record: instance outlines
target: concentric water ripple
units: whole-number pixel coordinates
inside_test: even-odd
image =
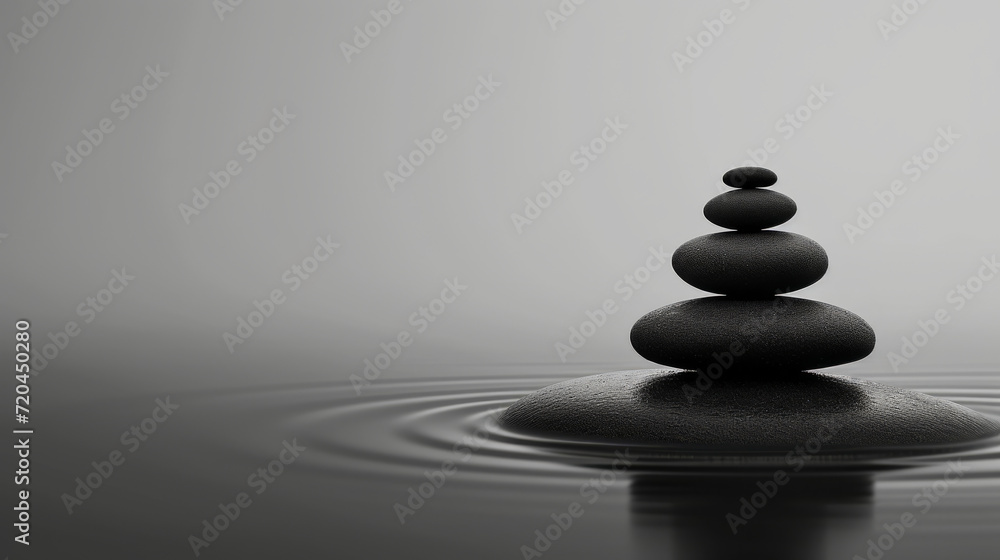
[[[709,458],[692,454],[534,437],[501,429],[492,419],[521,397],[540,388],[577,376],[543,376],[525,367],[517,377],[378,381],[357,395],[350,384],[336,383],[177,393],[170,396],[182,407],[69,516],[62,497],[116,448],[122,429],[148,413],[155,395],[133,395],[96,406],[84,403],[39,427],[46,445],[38,449],[38,526],[58,528],[61,539],[41,543],[44,558],[77,557],[77,542],[119,551],[119,557],[154,559],[192,558],[188,539],[245,491],[253,501],[203,558],[393,558],[403,542],[414,558],[523,559],[523,545],[536,546],[538,531],[552,531],[553,520],[577,502],[586,512],[544,554],[544,560],[591,558],[792,558],[796,560],[865,557],[869,539],[886,539],[882,528],[910,512],[920,521],[883,559],[994,558],[1000,538],[1000,445],[994,443],[961,452],[826,465],[794,474],[788,466],[751,457]],[[995,374],[903,375],[869,379],[945,398],[993,417],[1000,417],[1000,377]],[[753,518],[746,533],[735,539],[726,520],[781,470],[792,478]],[[275,476],[260,494],[247,478],[265,467]],[[937,488],[947,491],[926,512],[917,496]],[[288,443],[307,449],[287,465],[278,462]],[[964,469],[958,483],[946,482],[951,461]],[[627,469],[614,470],[616,451],[631,458]],[[748,545],[768,550],[766,557],[747,553]],[[122,544],[121,534],[143,535],[142,539]]]
[[[431,380],[420,382],[384,382],[368,388],[365,395],[358,396],[350,386],[336,385],[251,392],[240,396],[239,408],[251,408],[257,412],[248,420],[261,423],[261,430],[280,425],[284,432],[294,433],[315,451],[307,459],[308,467],[336,475],[382,476],[391,478],[410,477],[414,471],[441,467],[442,462],[451,460],[460,465],[465,479],[496,483],[508,477],[557,478],[591,467],[602,467],[623,447],[610,444],[565,441],[510,432],[497,425],[494,419],[509,405],[531,391],[567,378],[548,378]],[[898,385],[949,400],[994,417],[1000,416],[1000,388],[980,385],[996,383],[989,376],[971,375],[940,377],[925,376],[869,378],[883,383]],[[875,471],[936,464],[959,457],[974,466],[973,476],[1000,477],[1000,440],[962,452],[848,463],[836,467]],[[736,457],[723,464],[679,451],[669,456],[657,455],[654,448],[631,445],[631,453],[651,452],[642,465],[645,472],[669,473],[720,467],[744,469],[768,464]],[[263,448],[258,451],[264,456],[271,450]]]

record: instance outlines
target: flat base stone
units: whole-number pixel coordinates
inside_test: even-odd
[[[742,373],[711,380],[697,372],[650,369],[608,373],[570,380],[545,387],[518,400],[501,415],[498,422],[508,430],[567,440],[640,445],[714,455],[729,453],[787,454],[799,446],[812,446],[805,452],[816,455],[883,456],[939,453],[969,447],[1000,434],[1000,422],[956,403],[923,394],[859,379],[819,373],[755,374]]]

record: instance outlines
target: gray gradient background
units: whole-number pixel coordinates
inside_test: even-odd
[[[891,372],[886,355],[945,303],[945,294],[975,273],[981,259],[998,251],[997,184],[1000,4],[985,2],[929,2],[886,42],[876,22],[890,16],[892,2],[750,2],[745,12],[734,2],[586,2],[553,31],[545,18],[559,2],[412,2],[349,64],[339,48],[386,2],[246,2],[220,20],[209,2],[70,2],[16,54],[7,39],[0,51],[0,177],[0,285],[4,333],[20,318],[31,319],[36,342],[78,317],[76,307],[107,284],[111,270],[123,267],[137,279],[35,378],[36,394],[50,404],[113,395],[310,381],[344,382],[408,325],[407,318],[455,276],[470,287],[381,377],[501,375],[528,363],[544,371],[592,371],[645,366],[628,344],[628,329],[641,314],[670,302],[704,295],[664,268],[563,365],[553,347],[614,292],[615,283],[643,263],[649,246],[672,250],[694,236],[719,230],[700,214],[720,176],[773,136],[781,147],[765,164],[780,174],[777,189],[798,201],[799,214],[781,229],[808,235],[827,248],[832,266],[823,281],[795,294],[845,307],[868,319],[880,337],[871,357],[835,371],[860,374]],[[902,371],[995,370],[1000,286],[989,283]],[[281,282],[282,271],[309,255],[317,236],[329,235],[343,247],[231,356],[221,336]],[[630,128],[532,225],[519,235],[509,217],[569,164],[570,153],[599,134],[605,118],[618,116]],[[177,209],[236,153],[236,145],[268,122],[272,108],[287,106],[297,119],[188,226]],[[479,77],[491,75],[503,85],[394,194],[382,175],[435,127],[446,127],[441,113],[473,92]],[[60,184],[50,166],[103,117],[113,117],[117,129]],[[681,73],[670,55],[727,7],[737,19]],[[909,190],[852,245],[842,229],[898,177]],[[900,167],[948,125],[962,137],[918,182],[911,183]],[[171,74],[122,122],[108,109],[113,100],[139,83],[150,64]],[[773,126],[823,84],[836,94],[788,141]],[[0,4],[0,32],[19,32],[22,18],[39,10],[33,1]]]

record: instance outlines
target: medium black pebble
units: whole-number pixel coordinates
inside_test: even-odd
[[[795,201],[780,193],[767,190],[742,189],[724,193],[713,198],[704,206],[704,216],[714,224],[725,228],[742,231],[758,231],[785,223],[795,215],[797,208]]]
[[[681,245],[672,255],[672,266],[681,279],[694,287],[713,293],[741,297],[767,297],[800,289],[810,285],[821,279],[828,269],[828,258],[824,248],[809,238],[795,233],[774,231],[744,232],[727,232],[711,234],[693,239]]]

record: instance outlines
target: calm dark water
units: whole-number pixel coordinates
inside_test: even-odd
[[[150,421],[158,395],[144,395],[59,410],[38,421],[35,448],[36,490],[30,555],[16,548],[11,558],[179,559],[198,558],[575,558],[778,558],[995,559],[1000,548],[1000,445],[955,454],[816,467],[808,451],[768,463],[676,457],[644,458],[644,449],[547,441],[505,432],[492,419],[521,395],[568,377],[542,377],[526,369],[522,378],[377,382],[359,396],[346,384],[287,386],[241,392],[170,394],[173,413]],[[1000,374],[950,374],[870,379],[944,397],[992,416],[1000,416]],[[117,450],[122,456],[107,477],[109,458]],[[122,436],[135,423],[145,438]],[[88,478],[97,488],[84,490]]]

